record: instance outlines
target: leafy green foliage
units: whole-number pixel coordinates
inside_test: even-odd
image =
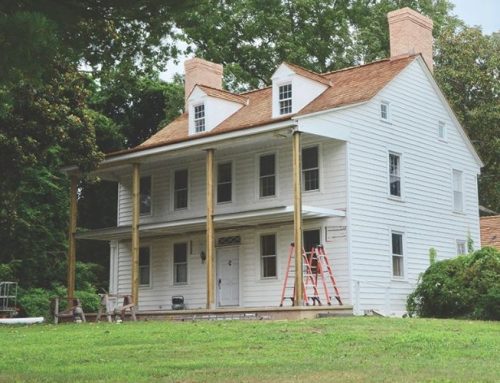
[[[409,312],[424,317],[452,318],[461,317],[471,317],[475,318],[500,320],[500,252],[493,248],[486,247],[471,254],[433,263],[422,276],[416,289],[408,298],[407,307]]]
[[[48,290],[40,288],[33,288],[26,290],[20,290],[18,298],[18,303],[21,308],[21,315],[31,317],[39,317],[41,316],[46,318],[50,317],[50,310],[51,294]]]

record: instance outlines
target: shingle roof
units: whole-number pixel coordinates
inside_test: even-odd
[[[497,216],[480,217],[480,224],[481,244],[484,248],[484,246],[491,246],[495,247],[500,250],[500,215],[495,215]]]
[[[197,85],[197,87],[201,88],[206,94],[210,96],[227,100],[243,104],[244,105],[248,103],[248,97],[247,97],[229,92],[229,91],[218,89],[204,85]]]
[[[201,86],[203,90],[213,96],[227,99],[245,101],[243,107],[210,131],[189,136],[187,113],[183,114],[137,147],[123,151],[107,154],[110,156],[186,141],[233,131],[241,130],[290,119],[294,117],[353,104],[369,100],[375,95],[419,55],[411,55],[402,57],[382,60],[367,64],[344,69],[320,75],[288,63],[297,74],[306,75],[312,79],[319,77],[331,83],[330,87],[295,115],[289,115],[279,118],[272,118],[272,88],[268,87],[236,95],[229,92],[208,87]]]
[[[291,63],[285,62],[284,64],[288,66],[291,69],[297,74],[302,76],[313,80],[324,84],[329,86],[331,85],[331,81],[327,78],[322,75],[312,71],[306,69]]]

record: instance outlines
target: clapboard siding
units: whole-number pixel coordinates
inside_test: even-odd
[[[429,248],[434,247],[437,251],[439,260],[456,256],[456,240],[466,240],[469,232],[477,248],[480,244],[478,216],[477,176],[479,167],[441,101],[438,97],[418,62],[414,62],[370,102],[350,110],[339,111],[334,114],[334,124],[350,128],[350,149],[349,153],[350,179],[350,216],[353,292],[357,310],[376,309],[398,313],[405,309],[406,296],[413,290],[418,277],[429,265]],[[388,198],[388,151],[402,153],[402,202]],[[399,281],[392,278],[390,229],[404,232],[405,278]],[[464,214],[453,213],[452,169],[463,170],[464,182]],[[379,120],[380,101],[390,102],[390,123]],[[438,139],[438,121],[443,121],[447,128],[447,143]]]
[[[260,146],[242,151],[237,148],[230,150],[221,150],[216,152],[216,164],[231,161],[233,165],[233,200],[229,203],[216,204],[215,214],[220,214],[257,209],[293,205],[292,171],[291,166],[292,161],[291,138],[281,140],[277,145]],[[202,157],[182,161],[170,160],[144,166],[140,176],[152,176],[152,214],[140,217],[140,223],[163,222],[204,216],[206,203],[205,188],[205,163]],[[343,210],[346,206],[346,158],[345,143],[328,139],[320,139],[316,137],[304,135],[303,147],[318,145],[320,149],[320,191],[305,192],[303,196],[303,205]],[[277,196],[273,198],[258,198],[258,183],[259,155],[275,153],[277,157]],[[189,176],[189,200],[187,209],[173,210],[173,190],[172,181],[175,169],[187,169]],[[118,225],[130,225],[132,216],[131,197],[131,176],[126,174],[121,177],[118,192]]]
[[[150,246],[152,267],[151,282],[151,287],[139,287],[139,309],[144,310],[170,309],[172,295],[183,295],[188,308],[203,308],[206,304],[206,264],[201,262],[200,253],[204,249],[205,237],[199,234],[195,234],[148,240],[143,240],[140,246]],[[278,306],[280,302],[281,290],[286,269],[290,244],[293,240],[293,228],[292,224],[263,228],[225,231],[216,233],[216,237],[240,235],[242,243],[238,246],[240,277],[240,306],[246,307],[269,306]],[[344,236],[332,242],[325,243],[325,247],[334,270],[341,294],[345,301],[349,304],[349,276],[348,271],[347,242]],[[260,235],[272,233],[277,234],[277,278],[261,279],[260,240]],[[131,281],[130,266],[131,257],[129,241],[121,241],[118,246],[118,260],[112,265],[117,265],[118,284],[118,294],[129,294],[131,289]],[[188,285],[173,285],[173,244],[180,242],[188,242]],[[305,229],[320,229],[323,236],[325,225],[345,225],[344,218],[334,218],[326,220],[306,221]]]

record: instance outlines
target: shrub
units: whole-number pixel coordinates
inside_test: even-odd
[[[31,288],[33,289],[21,290],[20,291],[18,299],[18,303],[21,309],[21,316],[36,317],[42,316],[48,318],[50,309],[49,307],[50,303],[50,292],[46,290],[39,288]]]
[[[500,252],[493,248],[484,248],[472,254],[433,263],[421,277],[415,291],[408,297],[407,308],[410,314],[416,314],[423,317],[437,317],[442,318],[465,317],[500,320]]]

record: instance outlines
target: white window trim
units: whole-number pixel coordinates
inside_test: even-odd
[[[465,173],[462,169],[452,168],[451,173],[451,205],[452,211],[453,213],[462,215],[465,214],[466,209],[465,206],[465,200],[464,187],[465,183],[464,181],[465,177]],[[461,207],[462,205],[462,210],[456,210],[455,207],[455,199],[454,178],[454,172],[456,171],[461,173],[461,186],[462,202]]]
[[[139,212],[140,217],[151,217],[153,216],[154,196],[153,190],[154,186],[154,179],[153,175],[148,173],[149,174],[140,175],[139,184],[139,190],[140,188],[140,179],[146,177],[150,177],[150,184],[151,182],[150,189],[150,193],[151,205],[150,212],[148,213],[141,213]],[[131,177],[131,199],[133,199],[132,193],[133,185],[132,186],[133,181]],[[139,199],[140,199],[140,189],[139,191]],[[140,205],[140,200],[138,204]],[[139,211],[140,210],[140,206],[139,207]]]
[[[294,89],[293,82],[290,80],[286,80],[288,81],[283,81],[277,84],[277,117],[287,116],[293,114],[294,112],[294,104],[293,100],[294,96]],[[291,85],[291,98],[282,100],[280,100],[280,88],[287,85]],[[285,101],[290,99],[291,103],[290,113],[281,113],[281,101]]]
[[[140,266],[138,266],[139,280],[139,288],[142,289],[152,289],[153,287],[153,281],[152,276],[153,276],[152,272],[153,266],[152,268],[153,257],[152,246],[149,244],[143,244],[145,245],[140,245],[139,252],[140,254],[140,248],[148,248],[149,250],[149,284],[140,284]]]
[[[191,172],[189,167],[179,167],[171,170],[170,175],[170,204],[171,208],[170,209],[171,212],[180,212],[185,211],[190,209],[191,201],[191,193],[192,189],[191,184]],[[188,176],[188,180],[187,184],[188,190],[187,203],[187,207],[183,208],[175,208],[175,172],[181,170],[187,170]]]
[[[271,151],[261,152],[256,154],[254,164],[255,162],[255,194],[256,200],[266,201],[267,200],[272,200],[278,198],[280,190],[279,185],[279,151],[277,150],[275,151]],[[269,196],[261,197],[260,194],[260,158],[264,156],[270,155],[274,154],[275,158],[275,193],[273,196]]]
[[[189,285],[190,277],[189,257],[190,253],[190,241],[186,239],[182,240],[176,241],[171,242],[172,255],[172,286],[184,286]],[[186,282],[176,282],[175,277],[175,265],[176,265],[174,253],[174,248],[176,244],[186,244]]]
[[[193,105],[193,130],[192,134],[196,134],[203,133],[207,132],[207,119],[206,106],[205,102],[198,102],[194,104]],[[196,122],[200,120],[201,120],[201,118],[196,118],[196,108],[200,106],[203,106],[203,111],[204,115],[203,118],[202,118],[204,122],[204,130],[200,131],[196,131]]]
[[[217,205],[225,205],[234,203],[236,201],[235,190],[235,161],[233,160],[222,160],[222,159],[216,163],[215,170],[215,200]],[[219,202],[218,199],[218,181],[219,165],[227,164],[228,163],[232,164],[231,165],[231,200],[227,201]]]
[[[302,146],[301,151],[301,184],[302,194],[317,193],[322,191],[323,177],[323,155],[322,157],[323,152],[321,143],[316,143],[312,144],[309,144],[305,146]],[[314,147],[318,147],[318,172],[319,180],[318,189],[309,190],[305,190],[305,186],[303,168],[303,160],[302,156],[303,150],[308,149]]]
[[[257,268],[258,276],[259,280],[263,282],[266,281],[274,281],[279,280],[280,271],[279,264],[279,234],[275,231],[262,231],[257,233],[256,239],[257,239],[256,247],[254,248],[259,249],[258,254],[258,263],[259,267]],[[276,252],[275,256],[276,266],[276,276],[270,277],[263,277],[263,270],[261,240],[261,236],[273,235],[275,236]]]
[[[380,121],[387,123],[391,123],[392,119],[391,107],[391,103],[389,101],[383,100],[382,100],[379,105],[378,108],[379,117]],[[384,105],[386,106],[387,116],[388,117],[384,118],[382,116],[382,105]]]
[[[391,228],[389,231],[389,257],[390,261],[389,263],[391,280],[396,281],[407,281],[408,277],[407,268],[408,252],[407,250],[406,235],[405,231],[399,228]],[[392,241],[392,234],[398,234],[402,236],[402,242],[403,252],[402,256],[393,254]],[[403,276],[395,276],[393,273],[393,256],[400,256],[402,259],[402,268]]]
[[[457,239],[456,242],[456,255],[466,255],[468,253],[467,244],[467,240],[463,240]],[[458,249],[459,251],[459,246],[462,245],[463,243],[464,249],[464,253],[459,254]]]
[[[405,191],[404,178],[404,157],[402,152],[394,150],[388,149],[386,155],[386,166],[387,188],[387,193],[388,199],[400,202],[404,202]],[[391,194],[390,185],[390,156],[391,154],[399,156],[399,166],[400,188],[400,196],[396,196]]]
[[[447,125],[444,121],[440,120],[438,122],[438,140],[442,142],[448,142],[448,130]],[[440,131],[441,125],[443,128],[443,137],[440,136]]]

